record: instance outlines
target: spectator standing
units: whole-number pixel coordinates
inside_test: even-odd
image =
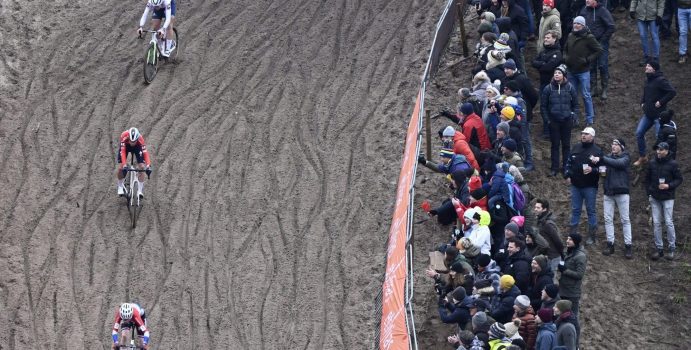
[[[604,197],[603,201],[605,226],[607,245],[603,252],[604,255],[610,255],[614,253],[614,226],[613,221],[615,205],[618,209],[623,228],[623,234],[625,246],[625,258],[632,259],[632,244],[631,225],[629,217],[629,185],[630,157],[627,151],[625,142],[620,138],[615,138],[612,142],[611,149],[611,153],[601,158],[593,157],[592,161],[600,164],[600,174],[605,176],[604,181]],[[605,171],[603,174],[603,166]]]
[[[539,233],[547,242],[549,246],[547,254],[549,261],[549,265],[552,271],[556,273],[558,264],[563,255],[564,248],[560,234],[557,226],[553,219],[553,215],[549,208],[549,201],[545,199],[537,199],[534,208],[535,215],[537,216],[537,228]]]
[[[542,93],[543,89],[551,82],[554,70],[563,62],[561,50],[561,46],[558,40],[558,36],[557,31],[549,30],[540,38],[544,39],[539,43],[543,44],[541,50],[532,62],[532,67],[538,70],[540,77],[540,87],[539,92]]]
[[[655,160],[649,163],[648,170],[644,181],[651,206],[653,221],[654,240],[657,251],[658,252],[651,257],[656,260],[664,256],[662,233],[662,220],[663,216],[666,226],[669,253],[666,259],[673,260],[675,251],[675,229],[673,221],[673,211],[676,188],[680,186],[683,180],[679,166],[676,161],[669,158],[669,145],[663,141],[657,147]]]
[[[461,132],[454,129],[453,126],[448,126],[441,131],[441,135],[442,141],[448,147],[453,149],[454,154],[461,155],[465,157],[467,162],[475,169],[480,169],[479,165],[470,146],[467,142],[465,136]]]
[[[533,258],[540,255],[546,255],[549,248],[547,241],[537,232],[527,232],[525,240],[526,244],[526,253],[529,258]]]
[[[674,111],[670,109],[660,112],[659,122],[661,126],[659,131],[657,135],[657,138],[655,146],[662,142],[666,142],[669,146],[669,150],[670,152],[669,157],[672,159],[676,159],[677,143],[677,128],[676,124],[672,119],[674,115]]]
[[[570,185],[571,193],[571,205],[572,209],[570,225],[570,233],[577,233],[583,204],[585,202],[586,210],[588,218],[588,238],[586,244],[592,244],[596,242],[597,225],[596,200],[599,178],[597,168],[593,168],[599,164],[592,163],[591,156],[598,157],[602,157],[603,153],[599,146],[594,144],[595,130],[591,127],[586,127],[581,133],[581,142],[573,146],[565,168],[565,172],[564,176]]]
[[[566,68],[563,64],[554,69],[552,82],[543,89],[541,101],[541,113],[543,120],[543,125],[547,125],[549,130],[549,136],[551,143],[550,153],[551,159],[550,176],[556,176],[558,172],[565,171],[569,151],[572,125],[576,117],[578,105],[576,88],[567,80]],[[561,163],[560,160],[560,147],[561,149]]]
[[[664,11],[664,6],[665,0],[632,0],[630,7],[630,17],[637,22],[638,31],[640,36],[643,52],[643,57],[639,66],[645,65],[648,61],[653,60],[659,64],[660,43],[659,36],[659,25],[662,24],[662,18]],[[649,46],[648,37],[649,33],[652,40],[652,47]]]
[[[590,89],[590,73],[591,65],[596,61],[603,51],[602,47],[586,25],[586,21],[582,16],[578,16],[573,21],[573,30],[569,35],[564,48],[563,56],[570,75],[570,81],[574,86],[583,96],[586,126],[592,125],[594,121],[594,111]]]
[[[504,103],[514,108],[514,113],[516,113],[522,117],[513,119],[520,119],[516,122],[520,125],[522,147],[524,155],[525,171],[532,171],[534,167],[532,155],[532,147],[530,138],[529,119],[527,116],[527,111],[531,110],[532,106],[523,98],[519,84],[515,81],[507,81],[503,87],[504,94],[507,96]],[[517,113],[517,106],[522,112]],[[538,103],[536,99],[534,103]]]
[[[639,166],[647,161],[646,152],[645,133],[654,125],[656,129],[656,135],[659,131],[659,119],[660,113],[666,109],[668,102],[672,100],[676,95],[676,91],[671,85],[661,71],[659,63],[651,60],[645,67],[646,80],[643,89],[643,94],[640,101],[644,114],[640,119],[636,131],[636,135],[639,154],[639,159],[632,165]]]
[[[557,328],[556,335],[557,340],[555,349],[568,350],[578,350],[578,322],[572,311],[572,303],[568,300],[562,300],[557,302],[553,310],[556,319],[555,323]]]
[[[529,297],[525,295],[520,295],[515,299],[513,320],[519,319],[520,321],[518,328],[518,332],[520,336],[526,342],[528,350],[534,348],[537,335],[537,324],[536,326],[534,311],[531,307]]]
[[[581,245],[582,235],[577,234],[570,234],[567,238],[567,252],[563,264],[558,265],[558,269],[561,274],[559,281],[559,294],[562,300],[568,300],[571,304],[571,310],[576,318],[578,317],[579,307],[579,303],[581,295],[581,287],[586,268],[587,261],[587,257],[584,250]]]
[[[441,321],[448,324],[456,324],[463,330],[471,319],[469,308],[472,298],[467,296],[465,288],[461,286],[456,288],[447,296],[440,296],[438,309]]]
[[[481,151],[485,151],[491,149],[491,146],[488,135],[481,118],[474,112],[474,106],[470,103],[464,103],[460,105],[458,114],[454,115],[448,112],[444,113],[444,115],[461,126],[463,135],[465,136],[468,143],[476,149],[473,149],[473,153],[477,154]]]
[[[691,0],[677,0],[678,7],[677,12],[677,21],[679,29],[679,56],[678,63],[682,64],[686,63],[687,57],[688,34],[691,23]]]
[[[550,284],[545,287],[542,292],[541,301],[541,309],[544,308],[552,309],[555,305],[561,299],[559,295],[559,289],[558,285],[554,284]]]
[[[534,310],[539,310],[542,303],[542,294],[545,287],[552,284],[553,282],[554,275],[548,264],[547,256],[539,255],[534,257],[531,264],[532,274],[531,288],[525,293],[530,299],[530,304]]]
[[[535,319],[538,331],[535,347],[535,350],[552,350],[556,345],[556,327],[553,322],[553,308],[546,308],[539,310]]]
[[[511,321],[513,313],[513,307],[515,300],[521,293],[519,289],[514,285],[515,281],[513,277],[510,275],[505,274],[500,278],[499,291],[491,300],[491,317],[502,324]]]
[[[524,164],[522,159],[517,152],[517,144],[514,140],[509,138],[503,142],[501,149],[502,155],[502,161],[506,162],[519,168],[522,168]]]
[[[539,27],[539,36],[537,46],[537,53],[539,54],[543,51],[544,45],[540,40],[544,38],[548,31],[553,31],[556,35],[555,40],[559,40],[561,37],[561,24],[560,15],[559,11],[555,7],[555,0],[543,0],[542,11],[542,16],[540,20]]]
[[[607,94],[609,77],[608,68],[609,42],[612,35],[615,31],[615,24],[612,16],[610,12],[605,6],[601,5],[600,0],[585,0],[586,6],[580,11],[580,15],[585,18],[587,26],[600,44],[602,48],[602,52],[595,62],[592,62],[591,72],[590,76],[591,80],[591,89],[593,97],[601,96],[603,100],[607,100]],[[598,85],[598,69],[600,74],[600,80],[602,87],[601,93]]]

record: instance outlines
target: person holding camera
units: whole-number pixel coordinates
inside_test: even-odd
[[[468,296],[464,287],[458,287],[449,294],[440,298],[439,300],[438,311],[442,322],[449,324],[457,324],[459,328],[464,329],[471,320],[470,307],[473,301],[472,297]]]

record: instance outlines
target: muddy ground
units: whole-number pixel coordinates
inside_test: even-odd
[[[635,256],[631,262],[623,258],[623,246],[620,225],[615,226],[617,246],[614,256],[606,257],[601,254],[601,246],[588,248],[588,264],[581,301],[582,349],[691,349],[691,322],[688,318],[691,307],[691,267],[690,217],[691,171],[687,140],[691,134],[687,125],[691,103],[688,98],[691,93],[691,67],[676,64],[678,39],[662,41],[662,69],[679,93],[670,106],[676,111],[681,151],[677,159],[680,163],[685,181],[678,191],[674,209],[677,236],[678,258],[672,262],[665,260],[653,263],[647,256],[652,248],[652,228],[648,225],[647,200],[641,184],[632,189],[631,210]],[[639,104],[644,78],[644,69],[638,65],[641,54],[640,41],[634,24],[628,18],[627,13],[615,13],[617,29],[610,46],[610,66],[611,84],[609,99],[605,102],[595,99],[597,143],[605,150],[610,150],[609,144],[614,136],[623,138],[636,158],[635,128],[641,115]],[[454,329],[440,323],[431,281],[423,274],[429,260],[425,252],[448,238],[449,229],[437,226],[432,220],[416,226],[416,319],[421,349],[447,349],[446,338]],[[570,202],[568,188],[561,179],[548,178],[549,156],[549,142],[533,137],[533,149],[537,170],[529,175],[530,186],[537,195],[550,199],[564,235],[570,213]],[[458,87],[470,87],[470,61],[451,68],[442,68],[431,86],[426,106],[434,111],[444,105],[455,106]],[[417,199],[418,204],[426,197],[437,201],[448,194],[439,190],[442,180],[422,167],[418,174]],[[459,60],[461,49],[457,38],[451,44],[443,61],[447,63]],[[599,234],[604,237],[602,210],[602,188],[598,198]],[[476,20],[468,23],[471,46],[477,41]],[[541,129],[541,120],[538,114],[530,127],[534,134]],[[433,133],[446,124],[442,117],[432,122]],[[534,54],[534,42],[526,49],[529,54],[528,62]],[[532,68],[528,72],[537,86],[538,77]],[[574,131],[571,141],[575,142],[579,131]],[[654,139],[651,131],[648,135],[649,146]],[[419,181],[426,177],[431,179],[423,184]],[[418,209],[418,216],[423,219],[424,213]]]
[[[195,349],[362,349],[372,347],[378,317],[372,306],[381,287],[385,249],[404,137],[442,1],[177,1],[177,21],[180,33],[179,62],[162,67],[152,85],[143,85],[142,66],[146,40],[137,40],[135,32],[145,1],[30,1],[0,1],[0,235],[0,349],[109,348],[114,309],[124,301],[137,301],[146,308],[154,349],[190,348]],[[145,204],[137,229],[128,229],[128,215],[123,200],[116,197],[114,176],[117,136],[129,126],[138,126],[147,140],[155,171],[147,185]]]

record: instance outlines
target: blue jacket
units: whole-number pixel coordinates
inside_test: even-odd
[[[441,321],[448,324],[455,323],[463,329],[466,325],[472,318],[470,314],[469,307],[472,302],[472,297],[467,296],[464,300],[455,304],[451,303],[443,305],[439,305],[438,309]]]
[[[441,163],[437,165],[437,169],[442,173],[451,174],[458,170],[466,170],[471,168],[470,164],[467,161],[466,157],[458,154],[454,154],[449,163],[445,164]]]
[[[505,323],[510,322],[514,313],[513,307],[515,299],[521,294],[520,288],[513,286],[510,290],[506,292],[500,293],[494,296],[491,301],[491,317],[495,319],[496,322]]]
[[[538,329],[538,332],[536,341],[535,350],[552,350],[557,345],[556,332],[556,325],[551,322],[542,324]]]
[[[490,189],[488,192],[488,198],[491,198],[499,194],[507,205],[511,201],[509,189],[506,182],[505,178],[505,174],[503,170],[499,169],[495,171],[492,177],[492,181]]]

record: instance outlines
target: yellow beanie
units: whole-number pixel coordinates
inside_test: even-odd
[[[511,120],[513,120],[515,116],[515,112],[514,108],[510,106],[505,106],[501,111],[501,115],[503,116],[510,121]]]
[[[515,282],[514,278],[510,275],[503,275],[500,279],[500,288],[506,290],[510,289],[514,286]]]

